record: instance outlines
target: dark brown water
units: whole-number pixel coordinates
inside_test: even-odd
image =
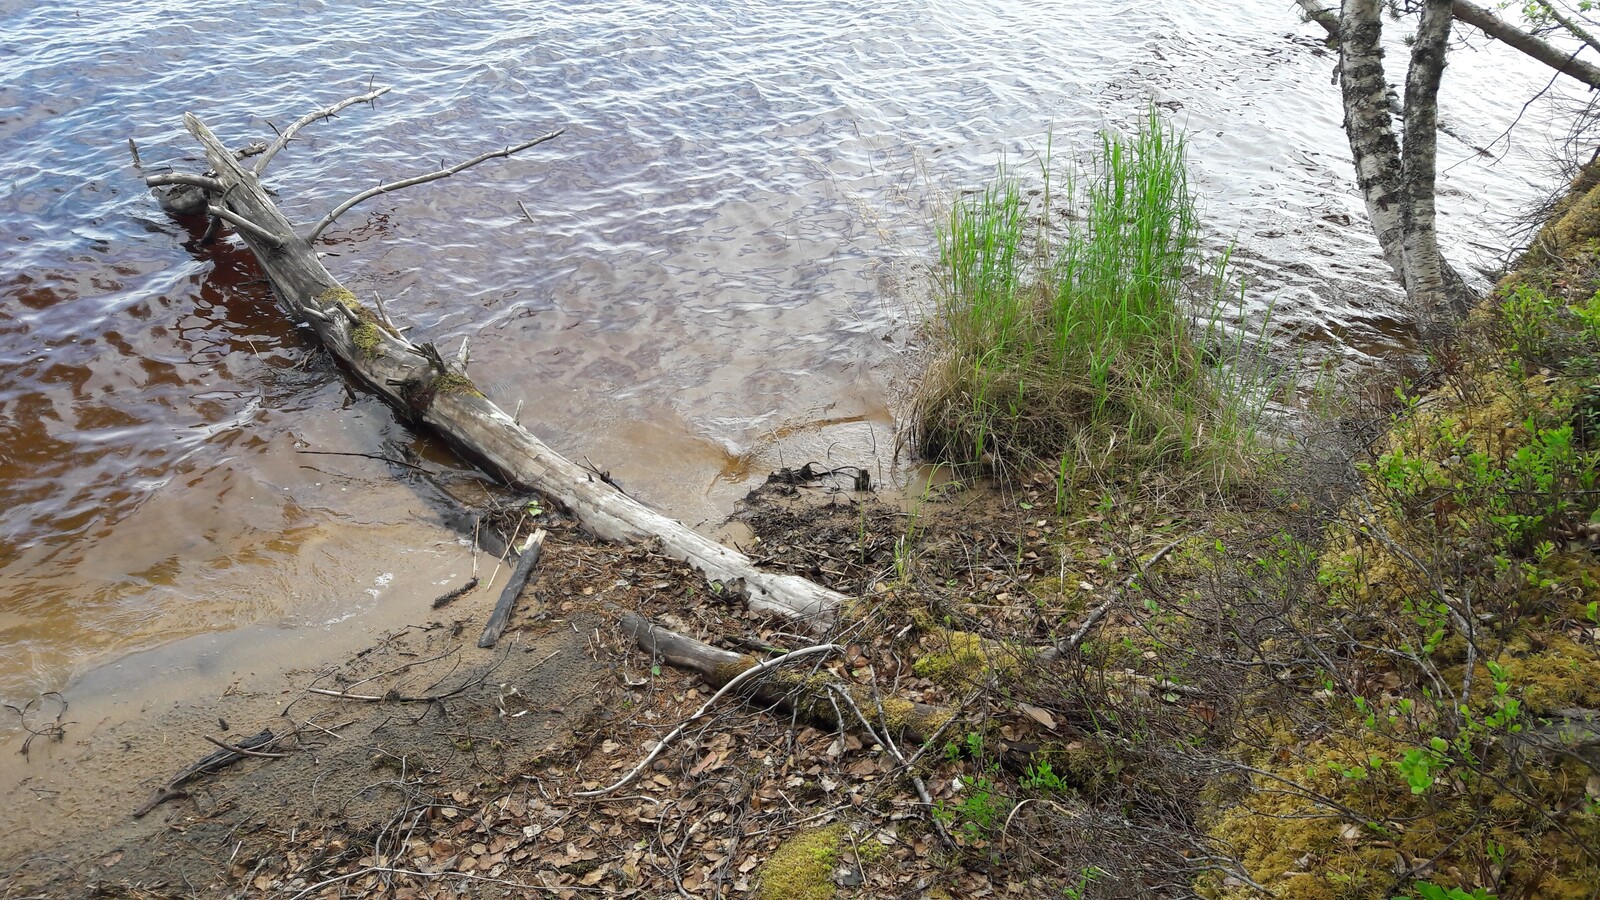
[[[0,699],[26,698],[131,650],[251,623],[285,623],[316,641],[317,626],[460,582],[468,553],[383,463],[298,450],[373,452],[414,439],[372,400],[352,394],[272,304],[247,255],[227,243],[206,249],[157,210],[128,161],[126,139],[137,138],[147,165],[192,169],[195,149],[179,125],[189,109],[237,144],[376,81],[396,88],[377,105],[315,126],[274,164],[270,180],[291,218],[309,223],[347,193],[565,125],[560,141],[447,181],[376,200],[344,218],[324,241],[331,270],[364,296],[376,290],[418,336],[452,346],[470,334],[479,382],[557,448],[611,471],[628,489],[693,524],[712,521],[767,467],[813,459],[892,466],[891,375],[908,339],[907,316],[938,196],[980,178],[1002,152],[1017,160],[1054,128],[1059,154],[1159,103],[1191,131],[1193,162],[1215,242],[1236,240],[1253,310],[1273,306],[1285,349],[1302,342],[1354,360],[1393,349],[1397,311],[1352,186],[1327,59],[1285,0],[1056,3],[985,2],[579,3],[550,0],[385,4],[277,2],[51,4],[0,0]],[[1543,135],[1537,108],[1497,164],[1445,139],[1445,234],[1457,259],[1481,259],[1498,248],[1492,227],[1534,194]],[[1456,56],[1448,77],[1447,120],[1473,143],[1488,145],[1547,74],[1513,56]]]

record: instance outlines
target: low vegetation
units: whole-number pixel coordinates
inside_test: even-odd
[[[931,328],[938,346],[914,413],[921,447],[929,457],[961,464],[985,461],[1016,469],[1053,468],[1065,478],[1080,467],[1133,469],[1173,465],[1219,475],[1242,460],[1238,451],[1254,423],[1247,393],[1237,381],[1238,367],[1218,365],[1218,350],[1240,350],[1239,341],[1227,348],[1220,316],[1226,293],[1225,259],[1206,260],[1200,248],[1195,199],[1188,183],[1183,136],[1152,113],[1132,137],[1107,130],[1083,163],[1059,169],[1047,153],[1040,161],[1036,187],[1004,166],[982,190],[958,198],[940,229],[940,275]]]
[[[662,747],[626,790],[594,801],[571,796],[610,783],[706,703],[705,684],[603,625],[624,607],[757,659],[817,642],[787,621],[760,621],[735,596],[648,549],[589,546],[574,532],[542,570],[546,610],[523,624],[519,639],[603,645],[582,725],[538,752],[494,736],[560,710],[509,682],[411,722],[435,743],[404,742],[386,714],[374,778],[405,789],[393,817],[243,830],[229,868],[242,896],[329,896],[514,890],[559,896],[846,897],[1285,898],[1324,900],[1595,898],[1600,879],[1600,223],[1600,164],[1585,170],[1528,255],[1418,377],[1304,419],[1300,448],[1256,449],[1240,343],[1220,343],[1212,315],[1190,316],[1198,257],[1178,138],[1153,119],[1136,138],[1108,137],[1069,190],[1034,195],[1010,178],[952,212],[938,331],[945,343],[920,407],[926,448],[958,462],[1001,461],[986,488],[973,477],[929,489],[909,511],[872,500],[848,471],[787,470],[750,495],[741,514],[764,565],[813,579],[854,598],[806,670],[787,673],[788,704],[724,702]],[[451,678],[453,663],[423,645],[360,662],[359,681]],[[433,774],[449,750],[465,773],[449,786]],[[446,640],[443,627],[410,640]]]
[[[1192,202],[1181,201],[1181,143],[1154,121],[1134,139],[1108,137],[1090,172],[1059,242],[1038,219],[1052,200],[1027,201],[1021,183],[1007,175],[954,209],[943,242],[946,284],[935,326],[947,343],[921,407],[924,447],[947,458],[1007,457],[1015,490],[1047,494],[1070,464],[1077,480],[1054,491],[1061,516],[1037,520],[1060,574],[1030,580],[1023,594],[970,598],[972,615],[947,617],[918,670],[1002,693],[1021,715],[972,720],[947,749],[963,789],[936,809],[965,854],[1066,895],[1340,898],[1593,898],[1600,881],[1600,231],[1600,167],[1586,169],[1526,257],[1450,342],[1434,348],[1428,377],[1310,423],[1304,448],[1255,484],[1235,482],[1205,506],[1135,488],[1220,464],[1239,471],[1251,454],[1247,405],[1199,351],[1206,329],[1180,313],[1184,273],[1195,270]],[[1110,609],[1069,653],[1043,654],[1103,605]],[[1175,547],[1155,570],[1119,582],[1167,543]],[[953,665],[977,648],[1012,665]]]

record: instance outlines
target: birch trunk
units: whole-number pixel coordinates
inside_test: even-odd
[[[1446,46],[1452,22],[1451,0],[1424,0],[1419,26],[1413,44],[1404,93],[1404,126],[1400,178],[1405,194],[1401,209],[1402,233],[1403,280],[1411,302],[1423,311],[1442,310],[1448,298],[1436,227],[1436,163],[1438,124],[1438,93],[1445,64]]]
[[[1345,116],[1344,125],[1351,148],[1357,183],[1385,259],[1407,290],[1403,211],[1406,195],[1401,179],[1400,152],[1386,95],[1387,87],[1384,75],[1381,20],[1382,0],[1344,0],[1340,23],[1340,84]]]
[[[1452,19],[1451,0],[1426,0],[1407,73],[1402,119],[1405,142],[1403,148],[1395,134],[1383,64],[1381,0],[1344,0],[1338,26],[1340,58],[1339,77],[1347,133],[1360,191],[1383,254],[1416,312],[1427,322],[1441,312],[1464,313],[1470,293],[1461,276],[1443,259],[1437,239],[1436,159],[1439,122],[1437,100]]]

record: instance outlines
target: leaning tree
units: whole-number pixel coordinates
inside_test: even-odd
[[[1528,32],[1465,0],[1344,0],[1337,10],[1314,0],[1296,0],[1310,19],[1324,26],[1339,52],[1337,75],[1357,183],[1384,256],[1420,315],[1462,314],[1473,297],[1463,278],[1444,260],[1438,245],[1435,204],[1438,98],[1453,23],[1458,20],[1593,88],[1600,88],[1600,68],[1577,58],[1584,45],[1594,46],[1580,13],[1543,0],[1529,3],[1526,13],[1537,28]],[[1399,106],[1392,101],[1384,67],[1383,13],[1417,17]],[[1541,36],[1553,30],[1564,32],[1580,41],[1576,50],[1564,51]]]

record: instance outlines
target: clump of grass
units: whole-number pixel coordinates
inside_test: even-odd
[[[1240,462],[1255,420],[1236,366],[1217,366],[1200,351],[1218,340],[1226,258],[1208,263],[1201,254],[1195,199],[1188,182],[1183,136],[1151,111],[1133,136],[1105,132],[1085,163],[1062,172],[1052,166],[1048,151],[1040,161],[1041,185],[1033,190],[1003,165],[983,190],[958,199],[939,229],[940,265],[932,327],[941,351],[927,372],[914,410],[916,437],[925,456],[960,464],[995,462],[1012,467],[1058,469],[1064,478],[1086,462],[1101,468],[1175,463],[1217,474]],[[1199,316],[1192,311],[1196,276],[1209,286],[1199,294]]]

